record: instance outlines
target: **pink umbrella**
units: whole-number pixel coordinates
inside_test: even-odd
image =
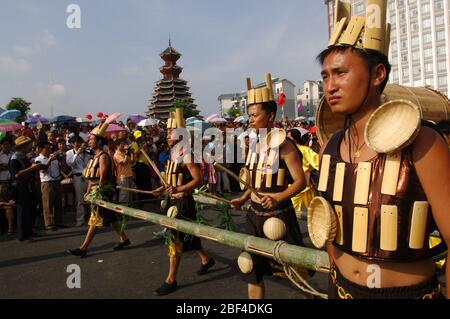
[[[214,119],[219,117],[217,113],[215,114],[213,114],[208,117],[207,117],[206,121],[209,122]]]
[[[0,132],[7,132],[19,130],[23,128],[23,125],[20,124],[10,120],[4,119],[0,119]]]
[[[214,118],[208,121],[211,123],[223,123],[227,122],[227,120],[223,118],[220,118],[216,117],[218,118]]]
[[[125,128],[115,124],[109,124],[109,125],[106,131],[107,133],[122,132],[127,130]]]

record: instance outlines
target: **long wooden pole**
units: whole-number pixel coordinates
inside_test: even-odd
[[[152,191],[148,191],[136,189],[124,187],[122,186],[116,186],[117,189],[128,191],[132,192],[137,193],[145,194],[154,195],[154,192]]]
[[[213,165],[214,165],[214,167],[223,172],[224,172],[229,175],[237,181],[243,184],[256,195],[260,198],[264,197],[263,196],[253,188],[251,184],[246,181],[245,181],[240,178],[234,173],[226,168],[220,164],[215,162]]]
[[[143,220],[185,233],[207,239],[246,251],[255,254],[274,259],[274,250],[278,246],[278,242],[248,235],[216,228],[183,220],[170,218],[159,214],[144,211],[100,200],[93,200],[92,203],[107,209],[142,220]],[[285,243],[279,247],[279,257],[284,263],[326,273],[329,272],[329,262],[327,252],[314,249],[292,245]]]
[[[165,188],[169,187],[168,183],[167,183],[162,175],[159,170],[157,166],[154,162],[149,156],[144,149],[141,148],[140,150],[141,152],[149,163],[161,181]]]

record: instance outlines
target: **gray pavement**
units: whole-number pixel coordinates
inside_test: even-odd
[[[201,264],[199,258],[194,252],[183,255],[177,279],[179,288],[175,293],[162,297],[157,297],[152,293],[164,281],[168,268],[167,250],[162,239],[155,239],[153,233],[162,227],[140,221],[131,221],[126,232],[132,243],[131,247],[115,253],[112,249],[118,239],[116,233],[107,228],[101,230],[95,238],[90,248],[88,257],[83,259],[68,255],[65,250],[78,247],[83,239],[87,227],[69,228],[46,234],[30,243],[21,243],[14,239],[0,238],[0,298],[112,298],[125,299],[129,298],[144,299],[156,298],[199,299],[206,298],[229,299],[243,299],[247,298],[246,285],[240,278],[236,262],[240,250],[202,239],[203,247],[216,259],[216,264],[206,276],[197,276],[196,272]],[[267,278],[266,283],[266,298],[283,299],[303,298],[287,279],[275,278]],[[79,265],[81,270],[81,289],[68,289],[67,284],[68,275],[67,267],[73,264]],[[326,289],[326,275],[317,274],[309,281],[314,287],[323,291]],[[244,215],[236,213],[234,219],[239,229],[243,228]],[[217,222],[217,212],[208,210],[201,213],[206,217]],[[64,219],[71,223],[73,213],[66,213]],[[306,233],[306,226],[301,222],[302,231]]]

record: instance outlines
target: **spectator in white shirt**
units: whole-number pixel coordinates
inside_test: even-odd
[[[88,142],[89,134],[90,136],[89,128],[88,124],[84,123],[81,126],[81,130],[79,134],[80,137],[82,138],[83,142],[87,143]]]
[[[88,161],[92,158],[91,154],[87,152],[86,145],[83,140],[80,136],[74,135],[69,141],[74,149],[67,151],[66,156],[66,163],[72,168],[73,178],[73,184],[75,192],[76,221],[76,227],[83,226],[86,222],[87,217],[87,213],[83,197],[86,192],[87,188],[87,183],[82,176],[82,171],[86,168]]]
[[[14,224],[14,209],[13,211],[14,202],[12,201],[11,186],[11,176],[8,164],[13,154],[11,151],[12,142],[8,139],[4,139],[1,143],[0,160],[0,202],[7,203],[11,203],[7,205],[2,205],[6,212],[6,216],[8,223],[8,235],[12,235],[14,230],[13,228]]]
[[[56,153],[51,155],[51,146],[49,142],[41,142],[38,147],[39,156],[35,159],[35,163],[39,163],[44,165],[44,168],[40,172],[41,188],[44,219],[45,227],[47,231],[56,231],[58,226],[62,226],[62,200],[61,181],[63,178],[61,173],[60,164],[57,158],[58,157]]]

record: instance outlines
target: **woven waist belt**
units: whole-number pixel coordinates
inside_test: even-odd
[[[251,205],[250,206],[250,210],[255,214],[259,216],[267,217],[276,216],[285,212],[287,212],[293,208],[290,206],[287,207],[283,209],[271,211],[266,211],[262,212],[257,210]]]

